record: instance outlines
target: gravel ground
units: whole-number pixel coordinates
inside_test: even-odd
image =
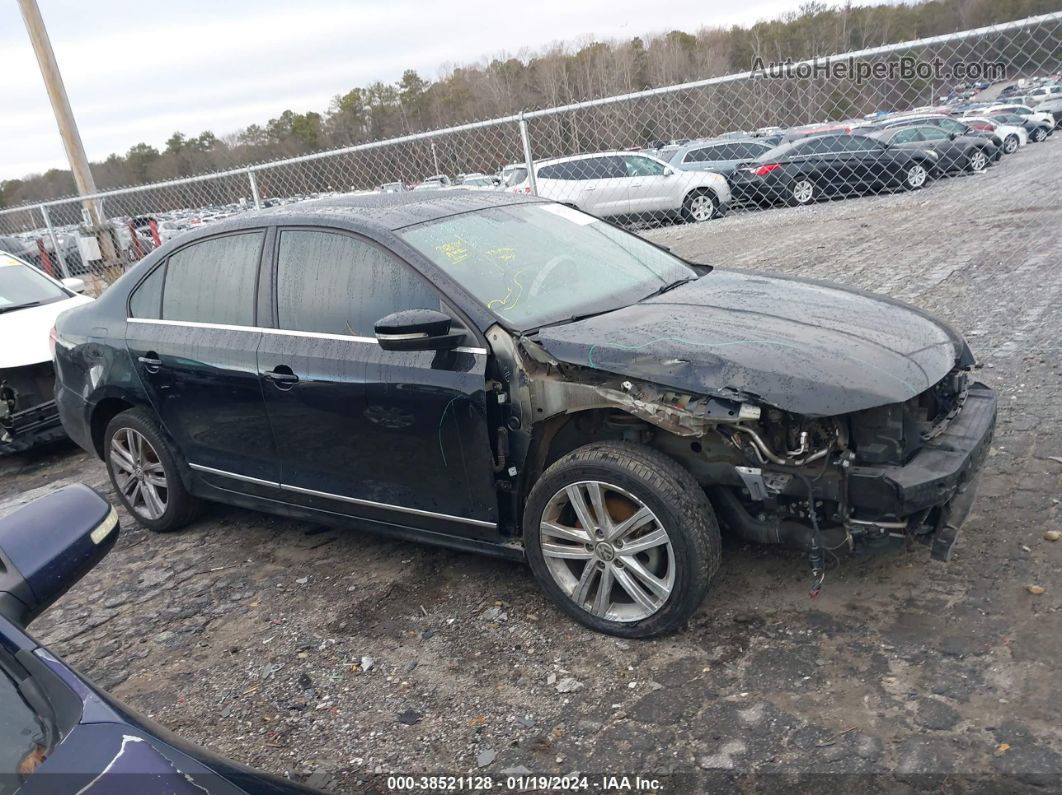
[[[1062,785],[1062,690],[1057,686],[1062,654],[1062,544],[1045,541],[1044,531],[1062,528],[1062,343],[1061,212],[1062,134],[1009,158],[985,174],[942,181],[923,191],[730,216],[720,221],[645,232],[694,260],[833,280],[895,296],[940,314],[966,332],[983,365],[979,376],[1000,392],[1002,415],[976,503],[950,564],[933,563],[923,547],[862,562],[848,560],[829,574],[821,597],[809,601],[807,563],[799,553],[725,542],[723,568],[704,606],[684,633],[649,642],[624,642],[591,633],[566,620],[540,594],[524,566],[220,507],[177,536],[156,536],[125,520],[118,548],[33,627],[39,638],[128,703],[185,737],[243,762],[333,790],[364,791],[375,773],[437,771],[493,774],[523,768],[545,773],[602,773],[748,776],[751,787],[765,775],[803,773],[889,774],[860,780],[859,788],[988,787],[987,776],[1012,776],[1000,790]],[[102,464],[73,448],[0,459],[0,501],[21,500],[79,480],[109,492]],[[667,791],[692,791],[705,785],[675,777]]]

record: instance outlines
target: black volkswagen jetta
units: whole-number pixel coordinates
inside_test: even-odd
[[[975,360],[962,337],[943,323],[905,304],[825,284],[692,265],[652,243],[563,205],[512,195],[456,192],[336,198],[244,216],[188,235],[143,259],[92,305],[63,314],[56,328],[57,398],[69,436],[104,459],[123,503],[144,526],[176,531],[212,500],[514,558],[526,557],[544,590],[572,617],[600,631],[638,638],[676,628],[697,609],[720,562],[720,527],[755,541],[791,544],[807,552],[815,581],[821,581],[824,549],[884,547],[914,537],[932,543],[935,557],[946,558],[972,500],[974,481],[995,424],[994,392],[966,376]]]

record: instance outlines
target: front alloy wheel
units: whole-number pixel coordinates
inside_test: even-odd
[[[594,480],[577,482],[564,487],[550,499],[542,516],[540,548],[550,574],[561,589],[577,606],[595,616],[613,621],[630,622],[644,620],[660,610],[672,593],[675,576],[675,555],[667,531],[656,515],[634,495],[614,485]]]
[[[719,528],[712,508],[698,482],[675,460],[650,447],[611,441],[588,444],[557,460],[542,475],[529,493],[523,516],[523,535],[528,561],[544,592],[567,614],[596,631],[632,638],[647,637],[676,629],[686,622],[699,606],[718,567],[720,555]]]
[[[139,518],[158,521],[166,511],[169,489],[166,474],[157,452],[144,436],[134,429],[126,427],[119,430],[111,439],[110,458],[114,474],[115,484],[132,512]]]
[[[1037,143],[1043,142],[1047,137],[1047,131],[1042,127],[1037,127],[1034,131],[1031,137],[1033,141]]]
[[[1005,139],[1003,145],[1003,150],[1005,154],[1013,154],[1018,150],[1020,143],[1018,136],[1014,134],[1010,134]]]
[[[919,163],[914,163],[909,165],[905,173],[904,184],[908,190],[913,190],[918,189],[924,186],[927,180],[928,175],[925,167]]]

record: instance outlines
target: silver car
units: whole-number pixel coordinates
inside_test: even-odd
[[[724,213],[730,201],[730,189],[725,178],[715,173],[677,170],[661,160],[644,154],[617,151],[596,153],[541,161],[535,165],[535,179],[538,195],[572,206],[598,217],[616,217],[643,220],[651,218],[677,218],[690,222],[701,222]],[[529,181],[526,176],[521,182],[509,185],[508,190],[519,193],[531,192]]]
[[[726,176],[732,174],[738,165],[755,159],[771,149],[771,145],[752,139],[727,138],[701,141],[692,141],[670,152],[666,160],[674,168],[685,171],[709,171]]]

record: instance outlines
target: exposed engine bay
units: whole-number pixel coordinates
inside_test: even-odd
[[[0,452],[14,452],[26,449],[38,442],[61,436],[59,418],[52,395],[55,381],[53,364],[49,361],[21,367],[0,370]]]

